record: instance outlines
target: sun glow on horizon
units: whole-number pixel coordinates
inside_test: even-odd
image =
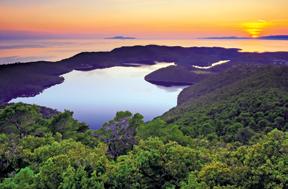
[[[95,35],[93,36],[107,37],[121,34],[138,38],[185,38],[219,36],[244,36],[248,33],[251,37],[256,38],[263,34],[272,34],[283,35],[288,33],[288,15],[286,10],[288,5],[288,0],[265,0],[261,1],[257,0],[203,0],[199,1],[179,0],[96,0],[73,0],[69,1],[63,0],[43,0],[39,1],[35,0],[2,0],[0,3],[0,32],[11,35],[16,32],[33,32],[37,37],[37,33],[44,33],[68,36],[72,34],[84,36]],[[264,20],[256,21],[260,18]]]
[[[260,36],[264,29],[268,27],[269,25],[269,23],[267,21],[263,20],[257,20],[259,21],[247,22],[243,23],[244,30],[251,36],[249,37],[256,38],[260,37]]]

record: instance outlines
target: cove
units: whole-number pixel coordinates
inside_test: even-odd
[[[177,96],[185,86],[169,87],[162,87],[149,83],[144,80],[145,75],[161,68],[173,65],[173,63],[158,63],[154,65],[150,65],[126,67],[119,67],[119,66],[103,69],[98,69],[90,71],[75,71],[62,75],[65,80],[63,83],[51,87],[45,90],[41,93],[33,97],[20,97],[12,100],[9,102],[22,102],[31,104],[35,104],[52,108],[62,111],[66,109],[74,112],[74,117],[80,121],[85,122],[92,129],[99,129],[103,123],[112,119],[117,111],[128,111],[141,113],[147,122],[155,117],[159,116],[173,107],[177,105]]]

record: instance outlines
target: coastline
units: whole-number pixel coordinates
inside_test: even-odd
[[[54,62],[44,61],[3,65],[0,66],[0,99],[0,104],[4,104],[17,97],[24,96],[34,96],[40,93],[45,89],[63,82],[61,75],[76,70],[87,71],[97,69],[102,69],[117,66],[136,66],[133,64],[142,65],[146,65],[157,64],[157,62],[175,62],[176,66],[172,70],[172,74],[176,70],[175,74],[168,78],[163,68],[154,72],[159,72],[158,77],[146,79],[148,76],[145,77],[146,81],[155,84],[167,86],[171,86],[187,84],[191,85],[205,78],[206,74],[196,74],[197,69],[191,66],[209,66],[216,62],[224,60],[231,60],[228,64],[219,65],[209,69],[210,73],[217,74],[238,63],[256,64],[263,65],[271,64],[284,65],[288,65],[288,52],[276,52],[256,53],[240,52],[239,49],[233,48],[211,47],[191,47],[169,46],[148,45],[146,46],[140,46],[122,47],[106,52],[83,52],[69,58]],[[187,76],[179,81],[178,79],[184,72]],[[193,74],[188,74],[188,72]]]

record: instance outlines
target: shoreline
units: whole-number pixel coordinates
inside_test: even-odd
[[[187,84],[191,85],[205,78],[206,74],[197,75],[192,65],[201,67],[208,66],[216,62],[223,60],[231,60],[228,64],[216,66],[208,70],[212,73],[220,73],[230,67],[240,62],[251,64],[267,65],[271,64],[284,65],[288,65],[288,52],[277,52],[255,53],[240,52],[239,49],[233,48],[211,47],[191,47],[169,46],[148,45],[146,46],[138,46],[122,47],[106,52],[83,52],[69,58],[54,62],[45,61],[0,65],[0,98],[0,104],[4,104],[15,98],[22,96],[34,96],[40,93],[44,90],[50,87],[63,82],[61,75],[68,73],[74,70],[85,71],[108,68],[116,66],[135,66],[135,62],[138,65],[148,65],[157,64],[157,62],[175,62],[175,66],[168,72],[173,74],[167,78],[166,69],[161,69],[154,71],[161,73],[158,79],[150,78],[145,80],[153,84],[157,83],[164,86],[171,86]],[[186,77],[178,80],[179,76],[186,74]]]

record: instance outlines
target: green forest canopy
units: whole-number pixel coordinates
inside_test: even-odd
[[[209,78],[198,84],[185,89],[180,95],[181,103],[175,108],[150,122],[144,123],[142,115],[128,112],[118,112],[114,119],[108,122],[99,130],[90,130],[87,125],[78,121],[73,118],[73,113],[68,111],[63,112],[43,111],[42,107],[20,103],[7,105],[0,107],[0,189],[57,188],[168,188],[181,188],[185,189],[196,188],[288,188],[288,72],[287,67],[272,66],[256,68],[250,72],[250,68],[244,66],[239,68],[230,70],[218,76]],[[225,79],[229,78],[229,83]]]

